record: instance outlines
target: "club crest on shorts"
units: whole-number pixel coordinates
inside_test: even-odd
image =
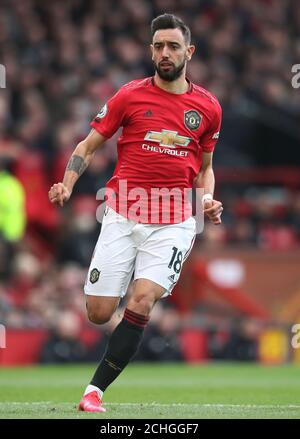
[[[202,116],[195,110],[188,110],[184,112],[184,120],[185,126],[191,130],[195,130],[199,128],[201,122]]]
[[[90,275],[90,282],[93,284],[97,282],[99,278],[100,274],[100,271],[97,269],[95,268],[91,270]]]

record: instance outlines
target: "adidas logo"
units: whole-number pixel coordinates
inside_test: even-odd
[[[177,282],[175,280],[175,274],[171,275],[167,278],[173,283]]]
[[[153,115],[152,111],[150,109],[148,110],[144,113],[145,118],[146,117],[152,117]]]

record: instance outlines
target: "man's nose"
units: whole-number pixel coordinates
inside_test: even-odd
[[[169,51],[168,46],[164,46],[162,52],[162,57],[165,58],[169,58]]]

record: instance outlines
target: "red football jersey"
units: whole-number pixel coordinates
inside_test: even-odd
[[[188,189],[193,187],[193,182],[200,170],[202,161],[202,152],[212,152],[218,139],[221,122],[221,108],[217,99],[206,90],[190,82],[188,91],[182,94],[170,93],[158,87],[153,77],[133,81],[123,86],[104,106],[90,125],[106,138],[110,138],[122,125],[123,129],[118,142],[118,160],[113,176],[107,183],[107,204],[122,215],[143,223],[176,223],[187,219],[191,214],[191,206],[185,195]]]

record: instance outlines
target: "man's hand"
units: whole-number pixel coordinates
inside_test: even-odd
[[[204,203],[204,213],[206,217],[208,217],[211,222],[216,225],[221,224],[221,215],[223,210],[222,203],[218,201],[214,200],[205,200]]]
[[[48,193],[49,199],[51,203],[59,204],[62,208],[64,204],[64,202],[68,201],[71,195],[71,193],[67,187],[62,183],[58,183],[53,185],[50,189]]]

